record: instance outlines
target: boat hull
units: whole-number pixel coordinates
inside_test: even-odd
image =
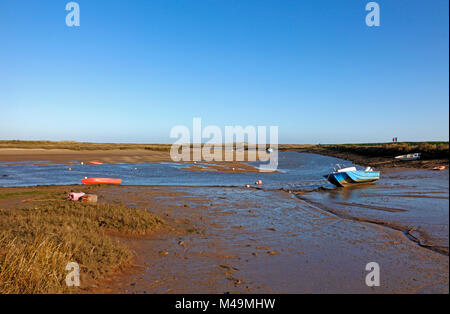
[[[122,181],[121,179],[105,178],[90,178],[86,179],[83,179],[81,180],[83,184],[87,185],[100,184],[110,184],[119,185],[123,182]]]
[[[90,161],[89,164],[96,165],[103,165],[103,162]]]
[[[325,177],[329,180],[329,182],[337,186],[342,187],[348,186],[350,185],[368,183],[376,181],[380,178],[380,172],[358,171],[353,171],[349,172],[334,172]]]
[[[410,161],[419,160],[421,155],[419,154],[421,153],[413,153],[415,154],[411,154],[396,156],[395,159],[401,161]]]
[[[397,160],[402,161],[411,161],[418,160],[421,158],[419,157],[400,157],[398,158],[396,157]]]

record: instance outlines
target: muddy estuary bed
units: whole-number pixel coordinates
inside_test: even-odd
[[[180,223],[190,223],[196,228],[185,233],[159,235],[156,239],[143,240],[138,247],[140,264],[145,267],[137,273],[127,276],[99,292],[167,293],[349,293],[405,293],[448,292],[448,256],[420,246],[406,237],[403,232],[377,224],[343,218],[318,209],[284,192],[214,187],[199,188],[185,187],[119,187],[105,189],[101,194],[109,201],[122,201],[127,198],[130,205],[147,208],[155,213]],[[370,288],[365,285],[365,264],[376,261],[381,267],[382,283],[380,287]]]
[[[140,185],[132,181],[130,185],[95,187],[100,202],[119,202],[129,206],[149,210],[166,220],[173,229],[147,238],[126,240],[136,252],[137,270],[116,277],[99,285],[88,288],[90,292],[149,293],[399,293],[448,293],[448,171],[438,172],[423,170],[382,171],[382,177],[378,183],[352,188],[334,188],[323,180],[322,175],[334,165],[345,161],[330,157],[288,152],[280,154],[280,172],[276,174],[195,172],[171,166],[148,177],[166,176],[166,186],[150,184],[140,165],[121,165],[125,171],[141,171]],[[381,269],[381,287],[369,287],[365,285],[366,264],[370,262],[377,262]],[[0,195],[18,190],[59,189],[68,187],[32,187],[22,188],[0,187]],[[8,172],[8,180],[17,180],[18,167],[1,165],[0,173]],[[2,202],[11,207],[19,206],[21,200],[7,199]],[[263,188],[244,186],[262,178]],[[98,175],[111,173],[98,167],[94,169]],[[43,171],[47,166],[40,167],[25,165],[33,170]],[[83,190],[83,186],[70,186],[74,190]],[[60,180],[63,174],[58,174],[53,177]]]
[[[411,240],[424,247],[448,255],[449,241],[449,205],[448,172],[438,172],[426,170],[404,170],[384,173],[382,180],[376,184],[372,184],[340,189],[329,189],[297,195],[300,200],[314,207],[334,214],[342,218],[377,224],[403,232]]]

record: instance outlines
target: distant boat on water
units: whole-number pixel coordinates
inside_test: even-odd
[[[329,174],[324,176],[331,183],[339,187],[343,187],[355,184],[367,183],[377,181],[380,177],[380,172],[373,171],[372,167],[368,167],[364,170],[359,170],[355,167],[347,167],[345,168],[335,169],[335,171]]]
[[[89,164],[96,165],[103,165],[103,162],[94,161],[90,161]]]
[[[414,154],[410,154],[397,156],[394,158],[401,161],[409,161],[416,160],[420,159],[421,154],[419,153],[412,153]]]

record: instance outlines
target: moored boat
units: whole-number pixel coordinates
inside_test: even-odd
[[[348,168],[335,169],[335,171],[323,177],[328,178],[328,181],[337,186],[342,187],[350,185],[374,182],[380,178],[380,172],[373,171],[373,169],[369,167],[363,170],[359,170],[355,167],[346,167]]]
[[[441,171],[446,169],[446,166],[437,166],[432,169],[435,170]]]
[[[419,153],[412,153],[414,154],[409,154],[397,156],[396,155],[395,159],[403,161],[409,161],[416,160],[420,159],[421,154]]]
[[[83,184],[87,185],[100,184],[112,184],[119,185],[123,182],[122,181],[121,179],[107,178],[86,178],[81,180]]]

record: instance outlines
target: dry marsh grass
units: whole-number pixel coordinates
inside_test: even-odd
[[[99,280],[109,273],[119,270],[128,265],[132,258],[132,252],[111,235],[146,235],[158,229],[163,223],[161,219],[151,213],[117,204],[104,204],[88,205],[69,201],[57,200],[29,204],[25,207],[17,209],[0,209],[0,293],[77,293],[83,290],[83,280]],[[81,273],[81,288],[68,288],[65,283],[65,278],[68,273],[65,269],[68,262],[75,262],[80,265]]]
[[[331,144],[321,145],[280,145],[280,150],[288,150],[293,149],[304,150],[312,152],[321,152],[325,151],[351,153],[363,156],[372,157],[393,157],[398,155],[419,152],[422,154],[422,159],[433,159],[448,158],[449,152],[449,142],[399,142],[397,143],[377,143],[355,144],[343,144],[335,145]]]
[[[66,291],[63,283],[64,277],[62,271],[73,256],[71,250],[67,243],[62,243],[58,244],[55,240],[42,235],[37,237],[28,243],[21,243],[17,238],[11,239],[5,231],[0,236],[0,293],[56,293]]]
[[[172,147],[172,144],[146,144],[124,143],[95,143],[71,141],[34,141],[12,140],[0,140],[0,149],[12,148],[29,149],[63,149],[79,151],[102,150],[138,150],[161,151],[170,151]],[[224,147],[231,145],[238,147],[238,144],[242,145],[243,150],[254,146],[246,142],[242,143],[219,144],[219,146]],[[194,144],[185,144],[194,149]],[[306,145],[291,145],[297,147]],[[267,143],[266,148],[271,147]],[[202,145],[203,148],[204,143]]]
[[[341,145],[336,149],[368,156],[390,157],[398,155],[418,152],[422,154],[422,159],[429,159],[448,158],[449,150],[449,142],[401,142],[399,143],[390,143],[375,145]]]
[[[134,144],[104,143],[91,143],[71,141],[32,141],[10,140],[0,140],[0,148],[10,148],[33,149],[63,149],[80,151],[85,150],[139,150],[162,151],[169,151],[172,144]]]

